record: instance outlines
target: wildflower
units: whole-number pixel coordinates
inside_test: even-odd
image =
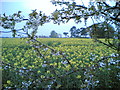
[[[101,68],[102,67],[106,65],[105,63],[101,62],[100,63]]]
[[[96,83],[99,83],[99,81],[96,81]]]
[[[62,64],[67,64],[69,62],[65,61],[61,61]]]
[[[116,56],[115,53],[112,53],[111,56],[115,57]]]
[[[42,67],[46,67],[47,65],[48,64],[43,64]]]
[[[35,49],[34,52],[37,52]]]
[[[46,63],[46,61],[43,62]]]
[[[60,52],[56,52],[58,53],[53,53],[51,54],[57,56],[60,55]]]
[[[116,66],[116,68],[120,69],[120,66]]]
[[[86,79],[85,82],[88,83],[90,81]]]
[[[109,67],[108,70],[111,70]]]
[[[45,48],[44,51],[47,51],[48,49],[49,48]],[[41,46],[42,48],[42,45]]]
[[[35,46],[35,48],[41,48],[39,46]]]
[[[48,88],[51,88],[51,85],[47,85]]]
[[[28,41],[26,41],[26,43],[31,43]]]
[[[31,39],[30,41],[34,42],[36,40]]]

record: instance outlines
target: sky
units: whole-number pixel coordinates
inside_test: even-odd
[[[22,11],[22,15],[24,15],[27,19],[28,14],[32,12],[32,10],[38,9],[36,10],[38,11],[42,11],[47,15],[49,15],[57,9],[58,9],[62,8],[59,6],[55,7],[50,1],[52,0],[0,0],[0,12],[1,10],[0,14],[6,13],[4,14],[9,15],[10,15],[16,12],[21,11]],[[84,26],[84,22],[82,23],[77,24],[72,20],[70,20],[67,24],[63,24],[57,25],[58,24],[53,24],[53,22],[47,23],[42,26],[39,27],[37,35],[42,35],[49,36],[51,31],[54,30],[58,33],[59,33],[60,35],[61,33],[64,38],[63,32],[69,32],[69,31],[72,26],[76,26],[77,28],[86,27]],[[6,33],[8,34],[2,34],[2,37],[12,37],[12,34],[10,33]],[[83,0],[83,2],[87,7],[88,3],[89,0]],[[80,4],[82,3],[81,0],[76,0],[77,3]],[[17,25],[17,29],[18,28],[22,27],[23,24],[19,25]],[[88,24],[92,24],[89,20]],[[4,29],[0,27],[1,30],[5,30]],[[65,0],[68,1],[70,0]]]

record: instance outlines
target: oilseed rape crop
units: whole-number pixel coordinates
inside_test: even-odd
[[[37,38],[37,40],[43,43],[49,47],[43,49],[44,45],[34,46],[35,45],[30,45],[26,39],[12,38],[3,38],[2,41],[2,64],[3,62],[2,69],[2,86],[7,89],[12,88],[28,88],[26,89],[35,88],[33,89],[42,88],[83,88],[87,87],[90,88],[91,86],[95,88],[110,88],[119,87],[119,79],[120,75],[119,71],[120,67],[119,66],[119,59],[113,56],[117,56],[117,52],[112,49],[107,47],[102,44],[95,42],[91,39],[69,38]],[[56,50],[56,53],[51,52],[52,51],[48,48],[53,48]],[[36,54],[40,54],[42,56],[40,56]]]

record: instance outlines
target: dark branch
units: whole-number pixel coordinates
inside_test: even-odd
[[[115,50],[117,50],[117,48],[112,46],[112,45],[107,44],[97,39],[96,41],[105,45]]]

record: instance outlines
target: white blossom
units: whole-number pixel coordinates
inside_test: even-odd
[[[45,48],[44,51],[47,51],[48,49],[49,48]],[[42,45],[41,44],[41,46],[42,46]]]
[[[120,66],[116,66],[116,68],[120,69]]]
[[[35,46],[35,48],[41,48],[39,46]]]
[[[109,67],[108,70],[111,70]]]
[[[46,61],[43,62],[46,63]]]
[[[51,88],[51,85],[47,85],[48,88]]]
[[[96,81],[96,83],[99,83],[99,81]]]
[[[53,53],[51,54],[57,56],[60,55],[60,52],[56,52],[58,53]]]
[[[116,57],[115,53],[112,53],[111,56]]]
[[[85,82],[88,83],[90,81],[86,79]]]
[[[102,67],[106,65],[105,63],[101,62],[100,63],[101,68]]]
[[[35,49],[34,52],[37,52]]]
[[[42,67],[46,67],[47,65],[48,64],[43,64]]]
[[[62,64],[67,64],[69,62],[65,61],[61,61]]]
[[[30,41],[34,42],[36,40],[31,39]]]
[[[28,41],[26,41],[26,43],[31,43]]]

